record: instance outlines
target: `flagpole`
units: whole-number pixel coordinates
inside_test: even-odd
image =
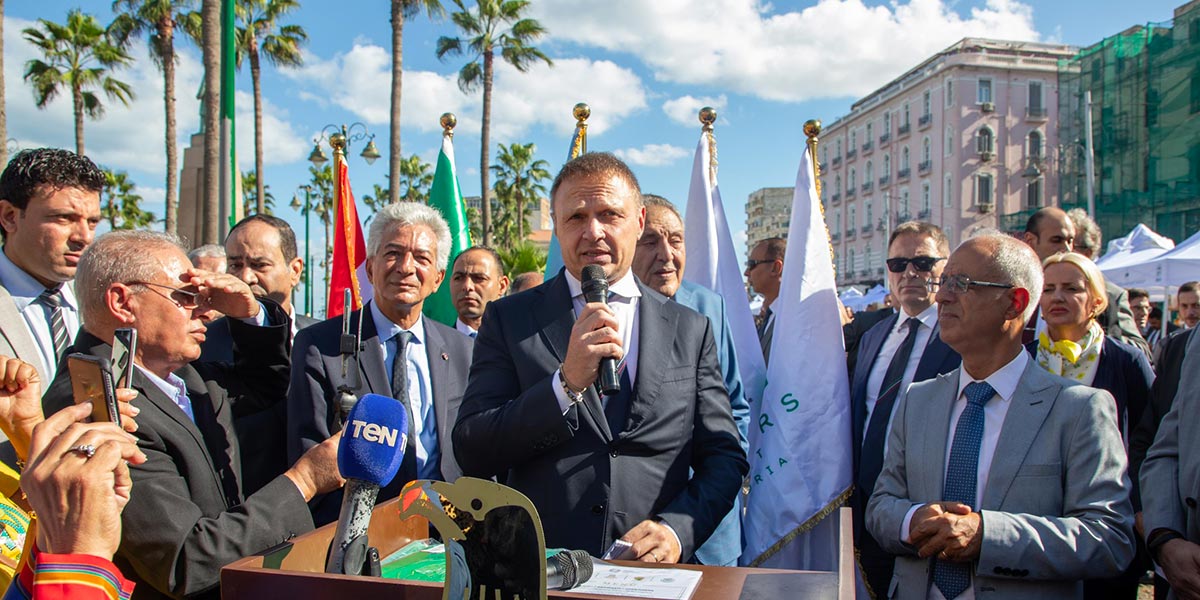
[[[572,114],[576,121],[575,130],[569,146],[567,160],[570,161],[587,152],[587,121],[591,113],[589,105],[581,101],[573,107]],[[560,269],[564,266],[561,255],[561,249],[557,237],[553,232],[553,227],[547,254],[547,259],[543,277],[547,280],[556,275]],[[553,206],[553,198],[550,205]]]
[[[814,184],[816,189],[818,201],[821,197],[822,183],[820,176],[820,167],[817,157],[817,152],[822,125],[820,120],[810,119],[803,124],[803,131],[807,138],[806,143],[812,160]],[[820,213],[826,232],[827,239],[833,239],[829,236],[828,225],[823,202],[819,202]],[[836,255],[831,240],[829,246],[829,251],[834,270],[834,276],[836,281],[837,267]]]
[[[717,111],[711,107],[706,106],[701,109],[698,116],[702,126],[702,133],[707,140],[709,151],[708,177],[710,186],[715,186],[717,182],[717,147],[714,130],[714,126],[717,116]]]

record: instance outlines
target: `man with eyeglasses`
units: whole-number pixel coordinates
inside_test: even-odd
[[[127,578],[137,582],[138,598],[218,598],[221,566],[271,547],[314,528],[306,503],[318,494],[333,491],[342,485],[336,464],[338,436],[311,449],[283,473],[252,494],[245,492],[239,442],[234,429],[235,414],[280,401],[288,385],[288,320],[281,306],[269,299],[256,299],[248,286],[232,275],[195,270],[175,237],[149,231],[119,231],[100,236],[84,253],[78,265],[79,301],[85,324],[70,351],[108,358],[115,329],[135,326],[139,335],[132,386],[139,394],[131,403],[137,410],[137,446],[147,455],[146,463],[130,467],[135,492],[122,515],[122,541],[114,561]],[[198,315],[211,307],[229,316],[235,356],[233,365],[197,361],[207,328]],[[74,403],[69,370],[61,369],[42,399],[47,415]]]
[[[759,242],[751,252],[746,263],[744,274],[753,292],[763,295],[763,302],[759,315],[755,316],[755,323],[765,360],[769,363],[770,348],[773,336],[774,316],[772,305],[779,295],[784,260],[786,252],[786,239],[779,237],[772,237]]]
[[[1083,598],[1083,579],[1112,577],[1124,571],[1134,554],[1133,521],[1124,447],[1117,426],[1115,403],[1107,392],[1083,386],[1045,371],[1023,350],[1021,333],[1041,294],[1043,281],[1041,263],[1027,245],[1001,232],[980,234],[962,243],[949,257],[937,287],[940,337],[963,358],[960,369],[911,386],[896,408],[883,467],[866,510],[866,527],[885,550],[898,555],[888,596],[896,599]]]
[[[941,277],[949,250],[947,237],[939,227],[930,223],[911,221],[899,225],[890,235],[887,261],[889,290],[899,305],[897,313],[877,323],[864,334],[858,347],[856,369],[851,377],[852,427],[855,443],[854,464],[855,484],[853,510],[856,543],[867,582],[878,596],[883,596],[892,577],[894,556],[882,550],[878,542],[865,530],[864,519],[866,505],[881,469],[894,405],[913,382],[924,381],[953,370],[960,365],[960,356],[940,339],[932,282]]]

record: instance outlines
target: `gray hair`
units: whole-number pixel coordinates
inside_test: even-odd
[[[155,250],[176,249],[182,254],[185,250],[178,237],[168,233],[140,230],[120,230],[107,233],[96,238],[82,254],[76,271],[75,288],[84,320],[103,314],[105,306],[105,295],[111,284],[150,280],[163,271],[163,265]]]
[[[391,226],[424,226],[430,228],[437,240],[437,253],[436,262],[440,263],[439,271],[446,271],[449,264],[451,247],[450,229],[446,221],[437,210],[424,204],[412,202],[399,202],[394,204],[390,204],[379,210],[372,219],[369,229],[367,244],[368,256],[375,256],[383,243],[383,235]]]
[[[187,253],[188,259],[194,263],[199,258],[226,258],[226,252],[224,247],[216,244],[206,244],[193,249]]]
[[[1029,297],[1029,303],[1022,315],[1023,322],[1028,322],[1037,308],[1043,289],[1044,276],[1041,262],[1030,246],[1022,241],[997,230],[984,228],[977,231],[969,240],[983,240],[992,247],[992,269],[1002,280],[997,283],[1006,283],[1027,290]]]
[[[1083,208],[1075,208],[1066,212],[1071,220],[1076,231],[1073,247],[1077,251],[1094,260],[1099,257],[1102,249],[1102,230],[1095,220],[1091,218]]]
[[[653,194],[642,194],[642,205],[647,208],[654,207],[658,207],[666,209],[672,213],[682,222],[683,218],[674,204],[665,198],[661,196]]]

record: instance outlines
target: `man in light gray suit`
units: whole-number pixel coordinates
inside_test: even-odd
[[[1196,417],[1200,408],[1200,335],[1192,335],[1183,360],[1178,390],[1171,408],[1161,422],[1155,441],[1149,450],[1140,472],[1144,530],[1147,534],[1147,546],[1170,584],[1173,598],[1200,599],[1200,511],[1197,507],[1197,499],[1200,494],[1200,429]]]
[[[866,525],[885,550],[898,555],[888,597],[904,599],[1039,598],[1083,598],[1082,579],[1115,576],[1124,570],[1134,554],[1131,508],[1125,454],[1116,424],[1115,404],[1108,393],[1079,385],[1049,374],[1029,358],[1020,343],[1023,328],[1041,294],[1042,270],[1032,250],[1013,238],[997,233],[978,236],[963,243],[950,257],[938,287],[939,321],[942,339],[962,356],[962,368],[912,386],[896,409],[884,466],[866,511]]]

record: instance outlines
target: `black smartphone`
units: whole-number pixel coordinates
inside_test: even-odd
[[[74,353],[68,356],[68,368],[71,377],[75,404],[92,401],[92,422],[110,421],[120,425],[121,420],[116,398],[112,371],[109,360],[80,353]]]
[[[137,330],[133,328],[119,328],[115,330],[110,363],[112,367],[114,386],[118,388],[132,388],[135,369],[133,362],[136,351],[137,341]]]

